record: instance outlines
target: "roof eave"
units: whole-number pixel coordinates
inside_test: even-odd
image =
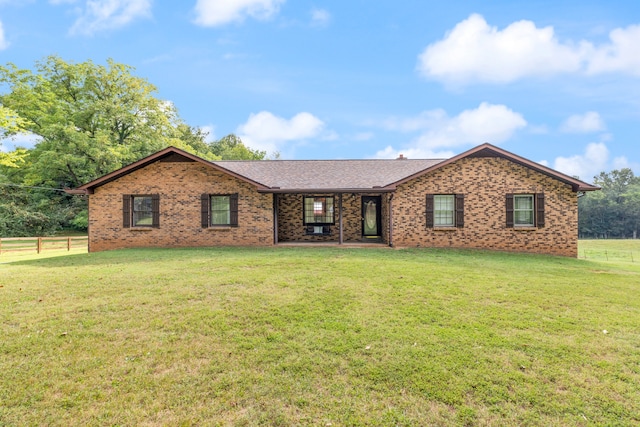
[[[258,192],[263,193],[283,194],[287,193],[304,194],[333,193],[387,193],[395,191],[395,187],[390,187],[357,188],[274,188],[266,188],[258,189]]]

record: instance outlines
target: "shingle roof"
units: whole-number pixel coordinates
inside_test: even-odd
[[[286,160],[264,161],[217,161],[213,163],[236,174],[241,175],[272,189],[303,190],[364,190],[387,186],[435,165],[444,160],[439,159],[425,160],[397,159],[399,160]]]

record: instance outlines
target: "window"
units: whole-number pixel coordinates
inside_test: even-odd
[[[227,194],[223,195],[213,194],[203,194],[201,197],[201,203],[202,207],[201,212],[201,224],[203,228],[219,226],[238,226],[238,194]]]
[[[151,195],[123,195],[123,228],[138,227],[159,227],[159,194]]]
[[[534,226],[534,208],[533,195],[514,195],[514,226]]]
[[[304,224],[329,225],[335,223],[334,216],[334,197],[304,197],[303,204],[304,208],[303,217]]]
[[[434,195],[434,226],[454,226],[454,195]]]
[[[462,228],[464,225],[464,194],[427,194],[426,199],[426,208],[427,228],[442,227],[455,227]]]
[[[545,200],[544,193],[537,193],[535,194],[507,194],[506,201],[506,223],[507,227],[544,227],[545,223],[545,215],[544,210]]]

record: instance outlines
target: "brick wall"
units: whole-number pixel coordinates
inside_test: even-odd
[[[393,244],[397,247],[440,247],[473,248],[552,254],[576,257],[577,253],[577,196],[568,185],[502,158],[466,158],[441,168],[433,173],[415,179],[399,186],[393,198]],[[524,229],[506,228],[506,211],[505,198],[507,193],[545,193],[545,227]],[[425,197],[427,193],[454,194],[461,193],[465,195],[464,214],[464,228],[439,229],[426,227],[426,216]]]
[[[273,245],[273,225],[272,194],[259,194],[252,185],[196,162],[156,162],[95,189],[95,193],[89,196],[89,251],[98,251],[129,247],[158,247],[238,245],[264,246]],[[201,197],[203,193],[222,194],[239,193],[239,227],[201,228]],[[122,201],[123,194],[156,194],[160,194],[160,228],[123,228]]]
[[[465,158],[401,185],[393,195],[393,244],[397,247],[441,247],[474,248],[577,256],[577,196],[568,185],[502,158]],[[273,194],[259,194],[252,185],[197,162],[157,162],[97,188],[89,199],[89,251],[97,251],[128,247],[216,246],[221,245],[268,246],[273,244]],[[302,214],[303,194],[278,194],[278,241],[338,241],[338,213],[332,236],[306,236]],[[505,197],[506,193],[545,193],[546,226],[542,228],[519,229],[506,227]],[[438,229],[426,227],[425,197],[426,193],[465,194],[465,228]],[[200,224],[200,197],[202,193],[215,194],[239,193],[239,227],[203,228]],[[122,228],[122,194],[160,194],[160,228]],[[361,194],[346,193],[342,195],[343,217],[343,238],[345,242],[361,240]],[[382,234],[385,244],[389,241],[389,194],[382,194]],[[335,197],[335,209],[339,208],[337,195],[323,194]]]

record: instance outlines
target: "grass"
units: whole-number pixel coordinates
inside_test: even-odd
[[[600,239],[596,240],[579,240],[578,258],[611,262],[626,263],[630,262],[635,263],[640,263],[640,239],[627,239],[611,240]]]
[[[316,248],[127,250],[13,261],[0,266],[0,425],[319,425],[323,426],[430,425],[638,425],[640,421],[640,291],[640,264],[473,251]]]

